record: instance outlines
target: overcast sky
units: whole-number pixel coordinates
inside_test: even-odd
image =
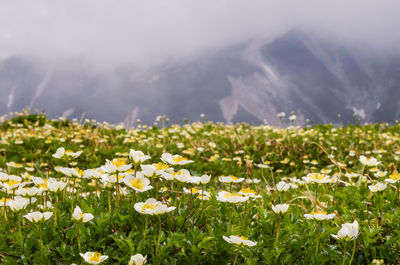
[[[189,58],[205,51],[212,50],[253,38],[269,39],[279,35],[294,27],[301,27],[338,40],[360,46],[398,52],[400,51],[400,0],[334,0],[330,1],[318,0],[281,0],[277,1],[261,0],[146,0],[137,1],[131,0],[69,0],[65,1],[49,0],[5,0],[0,2],[0,59],[17,54],[27,54],[37,56],[47,60],[56,60],[63,57],[84,55],[97,63],[111,65],[128,62],[143,65],[158,63],[168,59],[180,59]]]

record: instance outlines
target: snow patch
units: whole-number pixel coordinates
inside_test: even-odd
[[[353,111],[355,115],[359,116],[361,119],[365,119],[366,118],[366,114],[364,110],[364,109],[361,108],[359,109],[355,107],[353,107],[352,110]]]
[[[32,108],[35,102],[40,96],[44,91],[53,73],[53,67],[50,67],[50,68],[46,73],[44,77],[36,89],[34,97],[32,98],[30,103],[29,108]]]
[[[11,91],[8,97],[8,101],[7,106],[9,110],[12,106],[14,101],[14,95],[16,87],[15,85],[11,90]]]
[[[70,108],[66,110],[62,113],[61,117],[68,118],[74,113],[75,109],[76,108],[71,107],[73,108]]]

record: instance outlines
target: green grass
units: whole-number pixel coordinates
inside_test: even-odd
[[[253,264],[349,264],[354,249],[353,264],[368,264],[381,259],[387,264],[400,264],[400,210],[398,184],[388,184],[385,190],[372,193],[368,186],[392,177],[396,179],[400,147],[400,126],[382,124],[352,125],[336,127],[330,124],[301,127],[280,128],[267,125],[253,126],[246,124],[227,125],[209,122],[170,126],[165,128],[141,126],[131,129],[103,124],[62,120],[49,120],[43,115],[25,113],[4,121],[0,127],[0,167],[4,170],[2,186],[6,186],[8,175],[22,176],[22,188],[41,187],[24,173],[44,179],[55,178],[68,183],[66,190],[59,192],[44,191],[35,197],[36,201],[17,213],[8,207],[4,207],[5,197],[10,199],[22,191],[18,185],[7,191],[4,187],[0,193],[0,264],[85,264],[79,253],[97,251],[109,257],[101,264],[128,264],[130,257],[138,252],[147,257],[147,264]],[[82,170],[98,168],[114,158],[127,158],[126,164],[132,163],[127,156],[132,148],[152,157],[142,164],[158,163],[163,153],[179,154],[194,162],[181,166],[172,166],[175,170],[186,169],[194,176],[210,175],[212,180],[208,184],[198,185],[165,179],[158,176],[150,178],[153,189],[143,192],[135,192],[120,181],[111,185],[92,178],[68,177],[54,169],[58,166],[78,168]],[[153,197],[176,210],[156,216],[142,214],[134,209],[134,203],[142,202]],[[247,187],[262,197],[235,204],[217,201],[218,193],[223,190],[237,192]],[[359,222],[359,236],[345,246],[330,235],[337,234],[343,223],[349,223],[355,220]],[[22,216],[32,211],[38,211],[45,202],[52,202],[53,217],[36,225]],[[252,248],[228,243],[222,236],[242,235],[258,244]],[[322,184],[306,183],[302,177],[325,170],[331,182]],[[74,207],[79,205],[83,212],[94,214],[94,219],[86,223],[77,223],[71,219]],[[317,210],[336,214],[332,220],[319,221],[306,219],[304,215]],[[52,156],[59,147],[83,153],[75,159],[57,159]],[[198,195],[183,194],[183,187],[207,190],[212,195],[209,200],[199,200]],[[378,158],[379,163],[375,170],[387,173],[379,177],[372,167],[363,165],[359,159],[361,155]],[[239,183],[227,184],[217,180],[222,175],[232,175],[246,180]],[[289,203],[289,210],[281,216],[273,214],[272,205]],[[290,183],[291,189],[279,192],[275,188],[279,181]],[[18,169],[5,163],[12,161],[21,165]],[[126,194],[115,195],[116,188],[125,190]],[[261,180],[257,184],[245,182],[254,179]],[[40,243],[39,228],[42,235],[43,248]],[[135,166],[128,174],[135,175]],[[260,168],[259,164],[268,165],[269,168]],[[81,250],[78,244],[78,227]],[[349,179],[350,172],[356,175]],[[137,173],[142,169],[136,165]],[[320,244],[316,252],[317,239]]]

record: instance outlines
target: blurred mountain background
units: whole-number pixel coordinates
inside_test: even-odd
[[[354,122],[355,113],[365,122],[394,122],[400,115],[400,57],[386,54],[374,53],[330,41],[296,28],[274,39],[266,40],[252,39],[238,44],[204,53],[183,62],[173,61],[150,67],[145,70],[136,68],[133,64],[122,64],[112,69],[100,71],[88,60],[83,57],[72,57],[54,63],[46,63],[28,56],[13,56],[0,61],[0,114],[5,114],[26,108],[44,110],[50,117],[87,118],[114,123],[124,122],[128,125],[133,125],[138,118],[145,124],[152,124],[158,115],[166,115],[172,123],[183,123],[185,118],[195,122],[203,112],[212,121],[260,123],[266,121],[272,124],[280,124],[277,113],[284,112],[289,116],[292,111],[297,115],[297,124],[304,125],[307,118],[315,123],[336,122],[339,113],[343,122]]]

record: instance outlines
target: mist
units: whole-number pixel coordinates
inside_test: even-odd
[[[306,1],[224,0],[182,1],[178,0],[162,1],[133,1],[123,0],[117,1],[95,0],[81,1],[77,0],[65,1],[40,0],[35,1],[1,1],[0,6],[0,59],[17,55],[38,57],[44,61],[52,62],[71,57],[84,57],[97,66],[110,67],[127,63],[140,67],[147,67],[169,61],[184,60],[234,44],[253,39],[269,39],[274,38],[295,27],[315,32],[326,38],[364,48],[380,51],[399,53],[400,30],[399,1],[370,1],[360,0],[350,1]]]

